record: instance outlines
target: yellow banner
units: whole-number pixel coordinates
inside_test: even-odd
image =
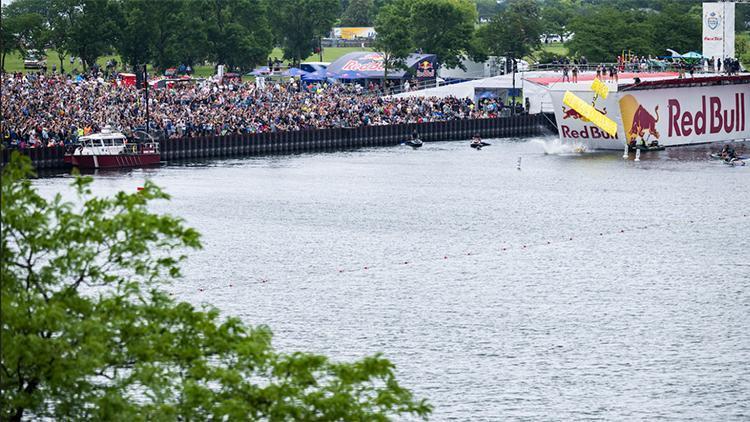
[[[617,124],[613,121],[598,111],[591,105],[587,103],[582,99],[567,90],[563,98],[563,103],[577,112],[582,116],[586,118],[612,136],[617,137]]]
[[[591,86],[591,89],[598,94],[601,98],[606,99],[608,94],[609,90],[608,86],[597,78],[595,78]]]

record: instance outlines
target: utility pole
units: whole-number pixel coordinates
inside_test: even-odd
[[[513,56],[509,56],[510,62],[511,60],[512,72],[512,114],[515,115],[516,113],[516,85],[515,80],[516,64],[516,60]]]
[[[145,90],[146,112],[146,133],[150,135],[150,125],[149,102],[149,86],[148,79],[147,66],[145,63],[142,70],[143,74],[143,79]]]

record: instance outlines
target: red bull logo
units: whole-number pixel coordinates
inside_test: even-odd
[[[417,64],[417,69],[416,73],[417,77],[434,77],[435,75],[433,66],[432,62],[427,60],[423,60]]]

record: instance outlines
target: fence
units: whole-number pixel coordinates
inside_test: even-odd
[[[380,126],[365,126],[353,128],[341,128],[249,134],[233,134],[218,136],[201,136],[186,138],[160,140],[161,157],[162,161],[219,158],[245,156],[263,156],[328,151],[366,147],[389,146],[396,145],[409,138],[414,130],[418,132],[421,139],[426,142],[434,141],[470,139],[475,133],[484,138],[495,138],[537,135],[545,131],[556,130],[550,123],[549,116],[541,114],[485,119],[461,120]],[[26,149],[22,152],[30,157],[37,168],[41,169],[65,167],[63,147]],[[8,162],[11,150],[3,149],[2,154],[3,164]]]

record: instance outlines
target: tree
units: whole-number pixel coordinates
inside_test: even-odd
[[[71,16],[71,20],[68,34],[69,51],[82,59],[84,70],[95,64],[97,59],[106,53],[111,47],[117,34],[116,24],[113,18],[118,14],[117,5],[109,0],[78,0],[74,7],[75,14]]]
[[[395,68],[404,67],[404,61],[413,50],[409,21],[410,19],[409,14],[404,12],[409,8],[407,2],[404,0],[385,5],[380,9],[375,22],[375,29],[377,36],[372,46],[374,50],[382,53],[384,64],[384,69],[383,86],[387,88],[387,79],[389,70]]]
[[[475,5],[469,0],[412,0],[411,5],[411,21],[414,45],[426,53],[436,54],[439,64],[450,68],[462,66],[461,61],[466,58],[473,55],[473,45],[472,40],[475,34],[475,24],[477,20],[477,13]]]
[[[659,11],[649,15],[647,24],[652,29],[650,33],[651,37],[649,41],[650,53],[658,55],[667,54],[666,49],[669,48],[684,53],[691,51],[700,51],[702,47],[702,10],[700,6],[693,8],[685,7],[677,3],[667,5]]]
[[[17,23],[16,23],[14,18],[8,16],[6,8],[0,9],[2,24],[0,27],[0,70],[4,71],[5,58],[8,53],[11,53],[19,48],[19,41],[16,32]]]
[[[351,0],[344,12],[341,19],[341,25],[345,26],[362,27],[372,25],[374,7],[373,0]]]
[[[301,60],[311,55],[319,44],[320,37],[326,36],[330,31],[339,14],[338,9],[339,4],[338,0],[276,0],[270,10],[276,31],[277,42],[282,46],[284,59],[291,60],[294,65],[299,64]]]
[[[43,54],[48,38],[48,27],[46,23],[46,17],[49,13],[49,9],[43,0],[17,0],[2,9],[2,50],[2,59],[0,63],[4,68],[4,59],[6,54],[17,50],[23,56],[29,50],[36,50]]]
[[[649,13],[656,13],[643,10],[621,10],[606,6],[592,6],[581,11],[568,25],[568,29],[575,34],[573,38],[565,44],[574,56],[586,56],[590,61],[611,62],[619,55],[630,50],[639,55],[657,54],[652,45],[654,28],[649,23]]]
[[[497,0],[474,0],[479,18],[489,18],[499,12],[498,4]]]
[[[115,40],[115,48],[124,63],[129,64],[133,67],[147,63],[151,60],[151,41],[154,37],[154,23],[150,18],[154,17],[155,13],[150,10],[150,6],[159,2],[149,2],[146,0],[130,0],[122,2],[119,12],[116,18],[117,22],[117,34]],[[173,26],[176,23],[172,21]]]
[[[547,0],[542,4],[541,11],[541,27],[543,34],[554,34],[558,35],[562,38],[566,32],[566,26],[571,19],[575,16],[575,8],[571,0]]]
[[[512,56],[516,58],[521,58],[529,54],[539,46],[542,27],[539,5],[533,0],[512,0],[505,9],[493,17],[490,23],[481,29],[479,35],[490,54],[501,56]]]
[[[50,200],[41,197],[30,184],[30,161],[15,152],[2,174],[2,225],[0,261],[3,347],[0,353],[0,420],[25,420],[379,420],[406,414],[427,417],[431,407],[424,401],[418,401],[396,381],[391,363],[377,354],[352,363],[333,363],[323,356],[304,353],[283,354],[272,349],[270,332],[267,327],[250,328],[235,318],[222,318],[214,308],[200,310],[171,298],[161,287],[180,276],[179,266],[188,251],[201,247],[198,233],[184,226],[180,218],[150,213],[149,203],[169,197],[148,181],[143,190],[130,194],[121,192],[110,198],[93,197],[90,190],[91,178],[76,178],[73,184],[79,196],[79,205],[63,201],[59,194]]]

